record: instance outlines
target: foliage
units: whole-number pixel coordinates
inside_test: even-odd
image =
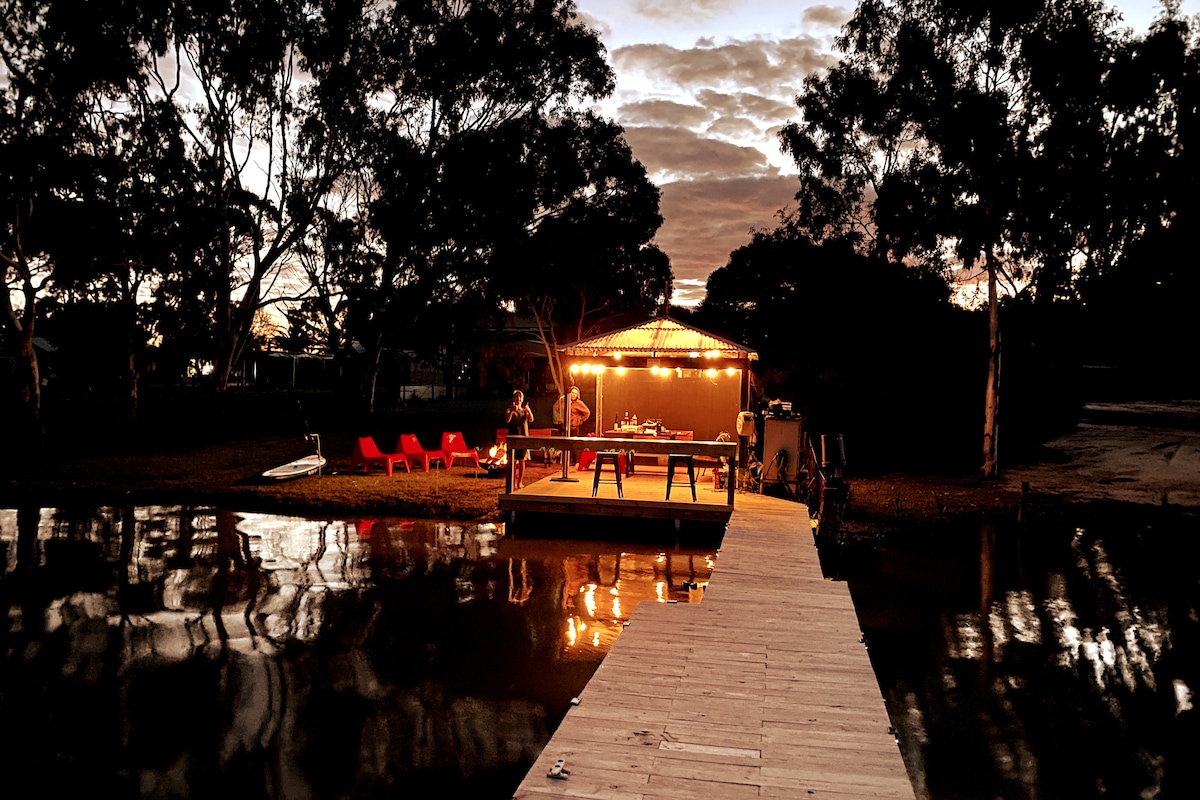
[[[124,120],[115,108],[135,98],[145,88],[143,42],[156,34],[158,20],[136,1],[77,6],[29,0],[7,0],[0,5],[0,165],[0,204],[4,223],[0,238],[0,262],[4,267],[4,342],[15,357],[18,430],[35,438],[40,437],[42,377],[34,341],[42,305],[53,292],[74,289],[98,302],[123,304],[126,329],[134,325],[130,299],[144,278],[140,257],[161,220],[152,210],[157,205],[141,187],[150,151],[144,146],[162,121],[152,113]],[[105,226],[90,252],[84,251],[82,238],[121,204],[140,213],[113,227]]]
[[[1194,126],[1195,104],[1188,104],[1194,71],[1190,29],[1170,3],[1149,37],[1141,41],[1119,27],[1116,15],[1099,0],[966,3],[956,0],[862,0],[837,42],[845,57],[830,71],[809,77],[797,101],[803,118],[786,129],[781,139],[801,170],[797,213],[787,224],[816,242],[846,242],[865,254],[940,271],[983,264],[988,275],[990,335],[983,473],[994,471],[999,375],[999,283],[1021,304],[1078,303],[1100,295],[1102,285],[1127,267],[1144,236],[1173,225],[1173,214],[1194,202],[1158,176],[1184,166],[1179,136]]]
[[[728,264],[710,275],[706,298],[695,312],[694,323],[756,348],[763,368],[756,379],[764,400],[787,398],[804,414],[811,433],[844,433],[853,451],[857,470],[903,461],[906,467],[962,462],[963,453],[952,447],[975,431],[973,405],[966,402],[979,376],[971,366],[979,361],[971,342],[975,326],[968,313],[951,305],[947,284],[936,275],[860,254],[846,241],[815,244],[794,230],[758,231],[750,243],[732,253]]]
[[[607,247],[588,264],[592,288],[554,284],[539,296],[578,311],[580,325],[616,294],[631,308],[643,308],[648,286],[665,285],[670,272],[664,255],[645,247],[658,225],[657,193],[629,151],[620,128],[579,109],[613,91],[613,78],[595,32],[578,23],[570,0],[463,0],[301,3],[294,0],[84,4],[0,0],[4,20],[0,82],[0,157],[5,225],[0,244],[7,285],[3,343],[21,365],[11,391],[36,427],[42,385],[33,330],[41,324],[67,349],[55,364],[74,373],[48,384],[56,390],[125,392],[128,416],[136,411],[139,379],[154,346],[159,364],[212,361],[212,388],[222,393],[243,355],[276,339],[290,349],[321,349],[339,358],[339,368],[370,410],[381,353],[402,350],[458,376],[488,329],[513,312],[526,291],[509,280],[514,257],[578,235]],[[80,341],[102,319],[113,335]],[[280,318],[264,326],[269,308]]]

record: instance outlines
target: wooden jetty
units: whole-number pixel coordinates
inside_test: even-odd
[[[515,793],[514,798],[568,797],[614,800],[680,800],[684,798],[915,798],[865,647],[847,585],[823,578],[805,505],[774,498],[740,493],[719,552],[716,568],[699,604],[640,604],[620,636]]]

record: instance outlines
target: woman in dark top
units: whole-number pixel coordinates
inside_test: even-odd
[[[533,413],[524,400],[523,391],[515,390],[512,396],[512,405],[506,410],[505,419],[508,435],[528,436],[528,423],[533,421]],[[514,469],[514,489],[521,488],[523,484],[524,468],[528,455],[525,449],[513,449],[509,448],[509,457],[513,459]]]

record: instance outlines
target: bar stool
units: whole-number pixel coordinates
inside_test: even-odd
[[[668,454],[668,468],[666,491],[666,499],[670,499],[674,471],[677,464],[686,465],[692,495],[693,503],[697,500],[695,484],[695,472],[693,456],[689,454]]]
[[[592,497],[596,497],[601,479],[601,472],[605,464],[611,464],[614,470],[618,498],[623,498],[622,474],[624,467],[624,454],[616,451],[604,451],[595,454]]]

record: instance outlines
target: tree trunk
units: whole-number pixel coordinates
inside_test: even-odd
[[[40,367],[32,335],[22,336],[17,363],[17,378],[19,387],[20,411],[22,419],[20,427],[22,440],[19,446],[35,450],[40,449],[43,435],[40,414]]]
[[[127,421],[131,424],[136,423],[138,414],[138,386],[140,375],[138,371],[136,355],[131,346],[128,356],[128,389],[126,415]]]
[[[383,346],[383,331],[375,332],[372,340],[367,348],[365,363],[360,379],[359,388],[359,399],[364,413],[369,415],[374,413],[374,404]]]
[[[32,453],[41,448],[43,434],[40,415],[41,392],[40,366],[34,339],[34,331],[36,320],[37,295],[27,277],[24,290],[24,309],[18,310],[13,306],[11,293],[6,293],[3,304],[5,314],[4,326],[17,344],[15,372],[16,386],[17,437],[13,444],[16,452]]]
[[[981,473],[984,478],[995,478],[998,472],[997,455],[997,436],[998,426],[997,419],[999,399],[1000,337],[997,279],[998,265],[994,253],[989,250],[986,257],[988,280],[989,358],[987,380],[985,395],[985,417]]]

